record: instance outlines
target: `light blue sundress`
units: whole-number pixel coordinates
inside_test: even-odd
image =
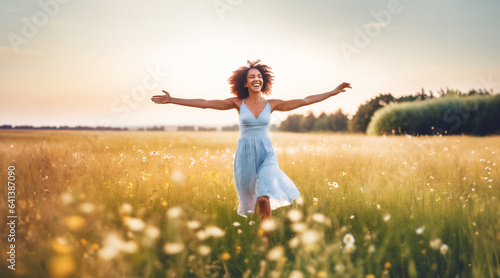
[[[263,196],[268,196],[270,200],[271,210],[292,204],[294,200],[300,196],[300,193],[290,178],[279,168],[276,156],[270,139],[268,135],[269,126],[270,122],[271,108],[267,101],[264,109],[256,118],[245,104],[243,99],[240,109],[239,119],[240,129],[240,135],[235,156],[234,169],[235,183],[239,199],[238,214],[245,217],[250,214],[254,214],[256,209],[256,202],[258,197]]]

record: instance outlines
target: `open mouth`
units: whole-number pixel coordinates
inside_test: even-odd
[[[253,87],[256,88],[260,87],[260,84],[259,83],[255,83],[254,85],[253,83]]]

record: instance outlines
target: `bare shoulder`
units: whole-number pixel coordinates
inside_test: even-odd
[[[271,108],[271,112],[275,110],[276,106],[278,106],[278,105],[283,103],[285,101],[281,99],[270,99],[268,100],[267,100]]]
[[[228,101],[235,105],[235,107],[239,112],[239,109],[241,105],[243,100],[237,97],[232,97],[225,100]]]

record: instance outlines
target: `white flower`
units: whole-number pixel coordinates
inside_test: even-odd
[[[383,222],[388,222],[390,220],[391,216],[390,214],[386,214],[383,219],[385,221]]]
[[[315,230],[314,230],[311,229],[304,232],[300,235],[300,239],[302,243],[307,250],[312,250],[315,246],[317,242],[318,242],[320,238],[320,234]]]
[[[201,227],[201,223],[200,222],[196,220],[191,220],[193,221],[188,221],[186,224],[186,226],[190,229],[195,230]]]
[[[153,226],[147,226],[145,230],[145,235],[152,239],[154,239],[158,238],[160,234],[160,230],[157,228]]]
[[[288,219],[293,222],[296,222],[301,220],[303,216],[303,214],[300,210],[296,209],[291,209],[287,214]]]
[[[267,258],[272,261],[277,261],[281,259],[284,255],[284,248],[281,246],[277,246],[268,251]]]
[[[167,217],[171,219],[176,219],[180,217],[182,213],[182,209],[179,207],[172,207],[174,208],[170,208],[167,212]]]
[[[233,222],[233,226],[235,227],[239,227],[241,224],[238,222]]]
[[[211,252],[211,248],[209,246],[205,245],[200,245],[198,248],[198,253],[203,256],[209,255]]]
[[[421,226],[423,227],[418,227],[420,228],[416,229],[416,233],[420,235],[421,234],[425,231],[425,226]]]
[[[449,249],[448,245],[444,244],[442,244],[440,248],[440,251],[442,255],[445,255]]]
[[[276,230],[277,226],[275,220],[271,219],[265,219],[261,224],[261,229],[267,232],[271,232]]]
[[[375,251],[375,246],[372,244],[370,244],[368,248],[368,253],[373,254]]]
[[[73,197],[70,193],[66,192],[61,195],[61,200],[63,203],[63,204],[67,205],[71,203],[73,201]]]
[[[354,252],[356,248],[355,247],[354,243],[349,243],[345,245],[344,250],[345,253],[350,253]]]
[[[138,218],[127,218],[125,221],[125,223],[130,230],[133,231],[141,231],[145,228],[145,224],[144,221]]]
[[[300,243],[300,239],[297,237],[292,237],[294,238],[290,239],[289,243],[289,247],[293,249],[297,247],[298,247],[298,246]]]
[[[301,271],[297,270],[293,270],[288,277],[289,278],[304,278],[304,274]]]
[[[210,237],[210,236],[215,238],[219,238],[224,236],[225,234],[225,232],[221,229],[218,227],[214,226],[210,226],[206,228],[205,229],[206,234]]]
[[[196,234],[199,240],[203,241],[204,240],[208,238],[210,236],[203,230],[201,230],[196,233]]]
[[[123,242],[121,249],[124,253],[126,253],[131,254],[136,252],[138,248],[137,244],[133,241],[126,241],[128,242]]]
[[[430,247],[433,249],[437,250],[441,247],[442,243],[442,240],[440,238],[436,238],[436,239],[430,241]]]
[[[124,203],[119,209],[119,214],[124,215],[128,215],[132,213],[133,208],[130,204],[126,203]]]
[[[90,213],[94,210],[94,205],[88,202],[87,202],[80,204],[80,210],[81,212],[89,214]]]
[[[351,236],[353,235],[349,233],[345,235],[343,239],[343,241],[346,245],[349,244],[354,244],[355,240],[353,236]]]
[[[113,258],[118,255],[121,250],[123,245],[123,241],[122,240],[117,234],[113,233],[109,234],[108,234],[103,243],[103,248],[102,248],[98,251],[98,255],[101,259],[105,260],[109,260]]]
[[[165,253],[169,255],[174,255],[180,253],[184,250],[184,244],[179,242],[170,242],[165,244],[164,249]]]
[[[326,219],[325,215],[324,215],[320,213],[314,213],[312,217],[313,220],[318,223],[325,223]]]
[[[293,223],[291,227],[293,231],[298,232],[296,233],[300,233],[306,230],[307,229],[307,225],[303,223]]]

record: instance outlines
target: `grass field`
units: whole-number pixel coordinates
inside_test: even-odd
[[[9,236],[12,232],[5,223],[1,225],[1,277],[336,277],[500,277],[500,272],[499,137],[374,137],[347,135],[270,133],[281,168],[296,184],[303,197],[294,205],[273,211],[273,220],[261,223],[255,218],[244,218],[236,214],[238,202],[233,180],[233,160],[239,133],[38,131],[9,130],[0,132],[0,175],[3,186],[0,202],[3,222],[8,223],[7,215],[17,215],[15,230],[15,270],[8,269]],[[14,176],[16,198],[8,203],[8,176]],[[261,235],[265,231],[270,231],[268,242]],[[7,211],[12,203],[16,205],[13,212]],[[9,165],[16,168],[9,173]]]

